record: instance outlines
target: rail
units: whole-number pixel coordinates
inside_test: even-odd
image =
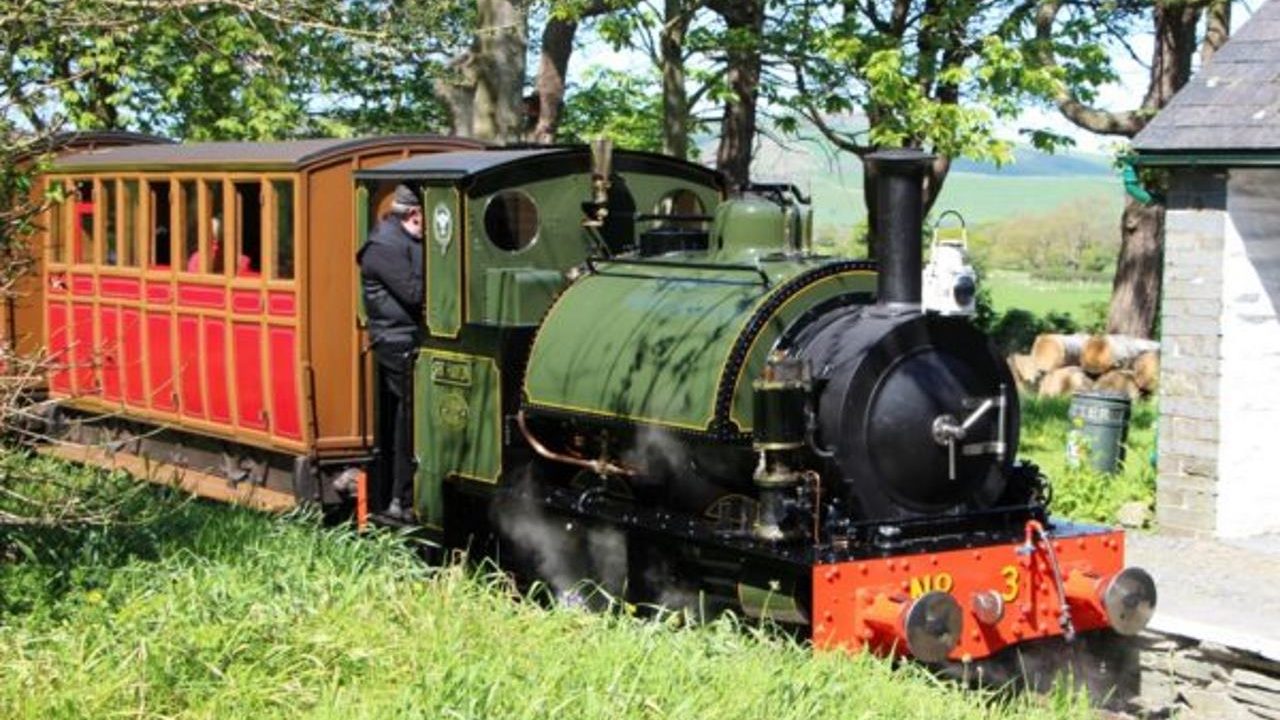
[[[604,258],[588,257],[585,262],[589,272],[593,274],[600,274],[595,263],[602,262],[613,265],[620,265],[674,269],[713,270],[723,270],[752,273],[760,278],[763,287],[768,288],[772,286],[772,282],[766,272],[757,265],[730,263],[719,263],[688,261],[664,261],[633,258]]]

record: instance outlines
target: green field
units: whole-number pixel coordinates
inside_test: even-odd
[[[450,567],[436,570],[420,563],[405,540],[388,532],[361,539],[346,529],[324,529],[309,515],[276,518],[149,492],[133,499],[124,515],[107,527],[47,530],[9,528],[0,535],[0,664],[0,718],[156,717],[227,718],[302,717],[339,718],[725,718],[960,718],[1091,717],[1078,697],[1062,692],[1046,698],[1001,698],[939,681],[916,666],[810,650],[773,633],[726,620],[689,627],[676,616],[642,621],[625,612],[593,613],[520,600],[503,580]],[[93,483],[100,493],[123,491],[126,479],[90,479],[89,474],[37,459],[46,472]],[[33,462],[10,451],[0,461],[9,468]]]
[[[1041,315],[1051,312],[1068,313],[1080,322],[1100,313],[1099,303],[1105,306],[1111,296],[1111,278],[1101,279],[1096,282],[1054,281],[1038,280],[1023,272],[993,270],[984,275],[980,282],[989,289],[995,310],[999,313],[1016,308],[1026,310]]]

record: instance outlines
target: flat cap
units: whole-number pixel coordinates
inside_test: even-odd
[[[417,194],[412,189],[405,185],[401,184],[396,187],[394,191],[393,202],[399,205],[407,207],[421,207],[421,202]]]

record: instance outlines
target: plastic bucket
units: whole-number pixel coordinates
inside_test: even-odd
[[[1107,473],[1115,472],[1119,463],[1124,460],[1124,444],[1126,439],[1131,410],[1131,402],[1127,394],[1105,391],[1080,392],[1073,396],[1068,412],[1071,427],[1067,439],[1067,457],[1069,466],[1078,467],[1086,463],[1096,470]]]

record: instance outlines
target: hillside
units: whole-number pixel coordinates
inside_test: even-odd
[[[1092,210],[1118,218],[1123,204],[1123,188],[1107,157],[1082,153],[1044,154],[1024,146],[1015,149],[1015,163],[1001,167],[962,159],[955,162],[934,212],[955,208],[971,226],[1027,216],[1044,214],[1083,198]],[[813,194],[816,227],[830,227],[841,235],[865,216],[862,194],[862,173],[858,159],[847,153],[834,153],[826,143],[800,141],[783,146],[764,138],[752,169],[759,180],[792,182]]]

